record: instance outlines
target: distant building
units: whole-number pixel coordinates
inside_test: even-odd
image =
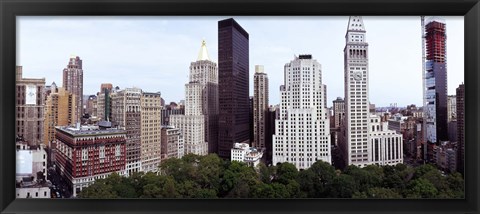
[[[345,117],[345,102],[341,97],[337,97],[337,99],[333,101],[333,109],[334,119],[333,123],[335,128],[339,128],[342,125],[344,117]]]
[[[65,178],[72,188],[73,198],[84,188],[92,184],[95,180],[108,177],[113,172],[117,173],[123,176],[127,175],[126,168],[126,131],[122,130],[99,126],[83,126],[78,128],[68,127],[56,127],[56,137],[57,141],[56,154],[56,161],[61,171],[61,175]]]
[[[98,93],[97,100],[97,115],[98,120],[103,121],[111,121],[112,119],[112,103],[111,98],[113,90],[112,88],[112,84],[108,83],[102,83],[100,88],[100,92]]]
[[[254,147],[250,147],[249,144],[245,143],[235,143],[233,148],[231,150],[231,161],[236,161],[246,163],[247,165],[256,167],[260,162],[262,158],[263,154],[263,152]]]
[[[447,98],[447,113],[448,117],[447,118],[447,122],[456,121],[456,95],[449,95]]]
[[[170,158],[182,158],[184,155],[184,143],[183,136],[179,129],[171,126],[163,126],[161,130],[161,159],[162,161]]]
[[[266,115],[266,132],[265,143],[266,141],[265,148],[263,158],[265,161],[266,165],[272,164],[273,152],[273,136],[275,133],[275,122],[277,118],[277,114],[280,110],[278,105],[274,105],[276,106],[270,106],[268,111]]]
[[[46,147],[50,147],[50,145],[55,139],[55,126],[62,126],[75,125],[76,121],[76,104],[77,104],[75,95],[67,91],[63,88],[59,88],[51,93],[47,98],[46,102],[44,128],[45,128],[44,139],[44,143]]]
[[[449,95],[447,98],[447,113],[448,117],[447,117],[448,137],[449,141],[456,142],[457,140],[457,117],[456,112],[457,114],[456,106],[457,108],[456,101],[456,95]]]
[[[403,132],[406,128],[406,124],[405,121],[409,118],[405,116],[404,116],[399,113],[398,113],[394,115],[389,119],[388,120],[388,129],[391,130],[395,131],[398,134],[402,134]]]
[[[456,172],[457,170],[457,143],[453,142],[445,141],[440,143],[440,145],[434,147],[434,157],[436,165],[442,170],[444,170],[450,172]]]
[[[45,100],[44,96],[45,78],[37,79],[23,77],[22,66],[16,66],[16,120],[15,127],[17,136],[21,136],[30,146],[43,144],[44,136],[44,118]]]
[[[67,67],[63,71],[63,86],[66,90],[75,95],[76,99],[76,123],[80,123],[82,117],[84,112],[83,111],[83,77],[82,60],[77,56],[71,56],[68,63]]]
[[[280,89],[281,94],[280,113],[280,117],[276,121],[275,135],[273,137],[273,165],[284,162],[288,162],[294,164],[299,169],[304,169],[309,168],[314,162],[320,160],[331,164],[330,136],[330,128],[328,116],[324,101],[324,88],[322,84],[322,69],[320,63],[309,55],[300,55],[284,65],[284,84]]]
[[[161,110],[162,118],[162,122],[160,123],[164,126],[166,126],[170,125],[170,116],[173,115],[184,115],[185,113],[185,109],[175,108],[170,108],[169,105],[166,105],[168,106]]]
[[[366,148],[371,148],[372,160],[371,159],[372,164],[387,165],[395,165],[399,163],[403,163],[403,139],[402,135],[388,129],[388,124],[385,122],[381,122],[380,117],[376,115],[370,115],[369,128],[369,137],[370,145]]]
[[[90,117],[95,116],[96,116],[95,113],[94,109],[96,109],[96,106],[94,106],[98,103],[96,103],[97,97],[96,95],[90,95],[88,98],[86,106],[86,112]]]
[[[253,129],[254,139],[252,143],[253,147],[261,149],[266,148],[267,140],[267,115],[269,112],[269,87],[267,74],[264,71],[264,67],[261,65],[255,65],[254,84],[253,110]]]
[[[51,198],[50,188],[51,184],[47,177],[47,154],[42,144],[33,146],[29,146],[26,142],[22,141],[17,141],[16,144],[16,198]]]
[[[249,143],[250,139],[249,98],[249,35],[233,18],[218,21],[218,79],[219,101],[219,110],[218,155],[223,158],[230,159],[230,151],[235,142],[245,143]]]
[[[457,157],[457,168],[460,173],[464,174],[465,149],[465,87],[463,83],[459,85],[459,86],[456,90],[456,102],[457,108],[456,106],[457,114],[457,139],[458,147],[457,152],[458,150]]]
[[[126,88],[126,89],[113,92],[111,96],[112,108],[112,123],[116,124],[119,128],[127,131],[126,135],[127,137],[126,147],[127,153],[126,160],[127,162],[126,169],[130,176],[135,172],[138,172],[142,170],[140,157],[141,149],[141,101],[142,91],[138,88]]]
[[[338,146],[340,133],[340,130],[343,125],[344,120],[345,116],[345,102],[341,97],[337,97],[337,99],[333,101],[333,108],[332,106],[333,112],[333,117],[329,117],[331,118],[331,133],[332,145]]]
[[[161,93],[155,93],[143,92],[141,96],[141,108],[140,112],[141,116],[141,132],[140,130],[141,141],[140,156],[142,169],[140,170],[146,173],[147,172],[157,172],[161,159]]]

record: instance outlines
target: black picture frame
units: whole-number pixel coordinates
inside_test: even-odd
[[[0,63],[1,67],[0,80],[0,213],[182,213],[479,213],[478,201],[479,159],[479,100],[478,91],[479,75],[480,5],[477,0],[303,0],[139,0],[106,0],[100,1],[83,0],[0,0],[0,29],[1,52]],[[377,15],[459,15],[465,17],[465,74],[466,104],[465,132],[466,136],[465,155],[465,199],[434,200],[430,199],[408,200],[378,200],[368,199],[364,200],[344,199],[300,199],[296,200],[282,199],[215,199],[196,200],[182,199],[147,200],[133,199],[103,200],[69,199],[46,200],[38,199],[15,199],[15,135],[15,98],[16,16],[32,16],[36,15],[78,15],[82,16],[93,15],[98,16],[121,15],[131,16],[136,15],[228,15],[236,16],[243,15]]]

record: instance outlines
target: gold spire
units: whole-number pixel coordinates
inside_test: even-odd
[[[207,50],[206,45],[206,41],[204,40],[202,40],[202,44],[201,49],[198,56],[197,61],[204,60],[210,60]]]

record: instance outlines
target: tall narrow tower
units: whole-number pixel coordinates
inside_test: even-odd
[[[76,123],[79,123],[83,114],[83,78],[82,61],[79,56],[71,56],[68,63],[67,67],[63,71],[63,86],[66,90],[75,95],[76,99]]]
[[[369,164],[372,160],[369,142],[369,95],[368,52],[368,44],[366,41],[366,30],[361,16],[350,16],[346,34],[346,44],[344,50],[344,59],[345,103],[344,141],[342,147],[347,165],[356,165],[362,167]]]
[[[170,124],[180,129],[183,134],[185,146],[185,154],[191,153],[201,155],[205,155],[209,152],[215,152],[217,143],[218,124],[218,72],[216,63],[210,60],[207,50],[206,42],[202,40],[202,45],[198,56],[197,61],[191,63],[190,68],[189,82],[185,86],[185,115],[170,115]]]
[[[264,65],[255,65],[254,86],[253,111],[253,129],[254,136],[253,147],[260,148],[266,148],[267,130],[267,122],[266,118],[269,111],[269,102],[268,98],[269,94],[268,85],[268,79],[267,75],[264,71]]]
[[[425,70],[425,80],[426,112],[424,115],[424,120],[426,120],[426,139],[428,144],[438,144],[439,142],[448,140],[447,109],[447,82],[446,59],[446,25],[443,19],[436,17],[429,17],[425,23],[425,45],[426,49]]]
[[[219,105],[219,115],[218,154],[220,157],[230,159],[231,149],[235,143],[249,143],[250,139],[249,112],[249,35],[233,18],[218,21],[218,60],[219,65],[218,69]]]

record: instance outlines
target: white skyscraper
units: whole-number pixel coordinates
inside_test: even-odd
[[[205,41],[202,41],[201,49],[198,56],[197,61],[191,63],[190,68],[189,82],[185,86],[185,115],[170,115],[170,124],[180,129],[183,134],[185,146],[185,154],[192,153],[200,155],[205,155],[209,152],[215,152],[217,139],[218,125],[218,71],[216,63],[210,60],[207,50]]]
[[[284,66],[284,84],[280,88],[281,93],[280,116],[275,122],[275,135],[273,135],[273,164],[284,162],[289,162],[295,165],[299,169],[305,169],[309,167],[318,160],[320,160],[331,163],[330,139],[329,129],[330,127],[327,115],[327,110],[324,105],[325,94],[323,92],[321,65],[309,55],[301,55],[292,61]]]
[[[347,165],[356,165],[362,167],[371,163],[372,159],[370,150],[369,139],[369,86],[368,63],[368,44],[366,41],[366,32],[362,17],[358,16],[350,16],[347,30],[345,38],[346,40],[346,45],[344,49],[344,63],[345,111],[344,134],[341,147],[344,153]]]

